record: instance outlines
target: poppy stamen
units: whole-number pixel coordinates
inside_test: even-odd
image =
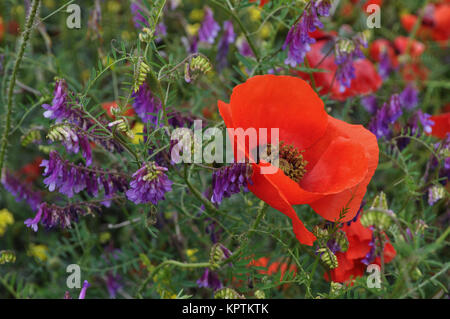
[[[273,150],[275,150],[275,154],[278,153],[278,159],[279,167],[289,178],[298,183],[302,179],[306,172],[306,166],[308,163],[303,157],[302,152],[304,151],[300,151],[292,145],[287,144],[281,141],[277,147],[271,144],[267,144],[267,155],[270,159]]]

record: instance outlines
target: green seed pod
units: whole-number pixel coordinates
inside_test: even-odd
[[[223,288],[216,291],[214,297],[216,299],[244,299],[246,298],[242,295],[239,295],[236,291],[230,288]]]
[[[313,233],[317,238],[318,239],[324,239],[328,237],[329,235],[328,230],[326,229],[321,228],[317,225],[313,227]]]
[[[254,294],[257,299],[265,299],[266,297],[264,291],[260,290],[256,290]]]
[[[335,296],[339,295],[342,291],[343,285],[341,283],[335,282],[332,281],[330,285],[330,295]]]
[[[211,267],[209,268],[216,269],[217,269],[222,261],[226,260],[229,256],[226,255],[225,251],[229,252],[227,248],[225,248],[222,244],[218,243],[217,243],[212,246],[212,247],[210,251],[210,261]]]
[[[338,263],[336,255],[334,255],[332,251],[327,247],[323,248],[319,248],[317,251],[320,255],[321,260],[331,269],[337,268],[338,267]]]
[[[211,71],[212,70],[212,66],[208,59],[202,55],[197,55],[191,59],[185,64],[184,69],[184,74],[185,80],[188,84],[189,83],[196,79],[200,74],[205,74]]]
[[[15,263],[16,259],[16,256],[14,252],[10,250],[2,250],[4,251],[0,251],[0,264],[11,263]]]
[[[135,73],[135,80],[134,91],[137,92],[142,84],[143,84],[147,77],[148,72],[150,71],[150,67],[144,62],[143,61],[139,61],[136,69],[138,70]]]
[[[348,250],[349,244],[346,234],[341,230],[340,230],[336,233],[335,238],[336,242],[339,246],[342,249],[339,251],[343,252],[345,252]]]
[[[419,268],[417,267],[416,267],[410,271],[410,277],[415,281],[419,280],[423,275]]]
[[[21,137],[21,144],[24,148],[25,147],[32,143],[38,144],[39,143],[42,141],[41,133],[39,129],[33,129],[31,130]]]
[[[384,192],[380,192],[380,194],[376,196],[369,210],[365,211],[361,216],[360,222],[364,227],[375,226],[379,227],[381,229],[388,229],[392,222],[392,218],[391,218],[394,214],[388,207],[386,196]]]

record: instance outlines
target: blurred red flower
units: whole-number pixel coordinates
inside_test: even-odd
[[[434,122],[434,126],[433,124],[432,129],[431,135],[432,135],[439,138],[444,139],[449,132],[450,134],[450,112],[440,114],[431,116],[430,120]],[[448,107],[450,104],[446,106]]]
[[[370,229],[363,226],[358,218],[357,222],[353,222],[349,225],[345,224],[342,229],[346,234],[349,242],[349,246],[347,252],[338,252],[336,255],[338,262],[338,267],[330,271],[332,281],[341,283],[348,282],[352,279],[363,276],[367,266],[363,261],[372,248],[371,244],[373,237],[373,231]],[[383,252],[384,263],[388,263],[395,257],[396,252],[393,246],[391,245],[387,236],[384,234],[386,240]],[[381,259],[379,256],[369,263],[381,265]],[[329,277],[327,273],[325,273],[324,278],[329,281]]]
[[[426,11],[421,23],[417,32],[417,36],[424,39],[432,39],[444,45],[446,41],[450,39],[450,3],[447,1],[446,3],[430,4],[426,7]],[[411,14],[403,14],[401,17],[401,22],[403,26],[408,32],[412,32],[413,28],[419,18],[415,15]]]
[[[312,245],[316,238],[302,223],[292,205],[308,204],[322,217],[331,221],[337,221],[343,208],[347,207],[348,211],[342,221],[348,221],[356,215],[365,192],[378,164],[378,146],[376,137],[370,132],[360,125],[351,125],[330,116],[325,112],[323,102],[310,86],[300,78],[288,76],[263,75],[254,77],[235,87],[231,96],[230,103],[218,102],[219,111],[227,127],[234,146],[235,157],[238,161],[245,157],[252,160],[253,173],[251,178],[254,184],[247,187],[259,198],[292,219],[294,233],[301,244]],[[247,145],[242,145],[242,137],[236,141],[239,134],[229,129],[255,129],[260,143],[260,128],[268,129],[267,144],[271,143],[270,129],[279,127],[279,149],[281,169],[275,167],[263,159],[255,161],[251,155]],[[272,169],[273,174],[263,174],[266,169]]]
[[[30,183],[35,181],[42,173],[43,169],[40,165],[43,159],[42,157],[36,157],[31,163],[27,164],[21,168],[20,173],[21,174],[25,177],[25,181]]]
[[[117,106],[118,106],[116,101],[113,101],[109,102],[105,102],[101,104],[102,108],[107,112],[108,116],[112,118],[113,119],[115,118],[112,113],[111,110],[113,108],[117,108]],[[129,107],[125,112],[123,115],[125,116],[129,116],[130,117],[135,115],[134,109],[130,106]]]
[[[257,2],[259,1],[260,2],[259,6],[262,7],[270,1],[271,0],[250,0],[251,3]]]
[[[305,55],[310,67],[325,70],[328,72],[314,72],[313,77],[317,87],[320,87],[319,94],[326,94],[331,93],[331,98],[341,101],[353,96],[369,94],[378,90],[382,84],[382,80],[374,66],[367,58],[359,59],[354,62],[355,72],[356,77],[352,79],[351,86],[343,92],[340,91],[340,85],[335,78],[335,74],[338,68],[335,63],[333,54],[329,54],[329,44],[328,40],[320,40],[311,45],[311,50]],[[310,75],[299,71],[299,75],[306,81],[310,82]]]

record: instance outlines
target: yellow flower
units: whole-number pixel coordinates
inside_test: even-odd
[[[55,4],[54,0],[45,0],[44,3],[44,4],[46,7],[51,9],[54,8]]]
[[[117,1],[110,0],[107,4],[107,10],[112,13],[118,13],[120,11],[121,7],[120,3]]]
[[[200,27],[200,24],[198,23],[194,23],[196,24],[189,24],[186,26],[186,30],[189,35],[191,36],[195,36],[197,34]]]
[[[138,144],[144,140],[143,137],[144,124],[140,122],[137,122],[132,129],[133,135],[134,133],[134,138],[132,139],[132,143],[134,144]]]
[[[259,7],[255,7],[253,6],[249,8],[249,12],[250,20],[253,22],[255,22],[261,19],[261,9]]]
[[[271,24],[269,23],[265,23],[261,28],[260,32],[259,32],[261,37],[264,39],[268,38],[270,36],[271,28]]]
[[[197,260],[196,256],[195,256],[198,251],[198,249],[187,249],[186,252],[187,258],[188,256],[189,261],[193,262],[197,261]]]
[[[47,255],[48,247],[45,245],[40,244],[36,245],[34,244],[30,244],[28,252],[29,257],[30,256],[35,257],[35,259],[40,261],[44,261],[47,259]]]
[[[189,19],[193,21],[197,21],[198,22],[203,20],[204,12],[202,9],[195,9],[191,11],[189,15]]]
[[[111,233],[107,232],[103,232],[101,233],[100,234],[99,239],[100,243],[104,244],[108,242],[111,238]]]
[[[3,236],[5,232],[8,225],[12,225],[14,222],[13,214],[6,209],[2,209],[1,211],[0,209],[0,236]]]

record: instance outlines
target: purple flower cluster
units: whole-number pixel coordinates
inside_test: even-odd
[[[203,274],[200,279],[197,280],[197,283],[198,287],[202,288],[209,288],[214,290],[215,291],[224,287],[222,283],[218,277],[217,273],[216,273],[208,268],[205,268],[205,270]]]
[[[377,256],[376,241],[375,235],[373,232],[372,236],[372,239],[369,245],[371,247],[369,251],[366,255],[366,256],[360,261],[366,265],[373,263],[373,262]],[[372,226],[369,228],[373,231],[373,226]]]
[[[68,161],[62,159],[56,151],[52,151],[49,156],[49,160],[43,160],[41,166],[45,167],[43,175],[45,177],[44,182],[52,192],[57,190],[61,193],[67,195],[70,199],[76,193],[86,190],[89,195],[95,197],[97,196],[100,188],[103,187],[105,199],[110,199],[118,192],[126,192],[128,184],[126,176],[114,171],[108,171],[97,168],[88,168],[81,165],[76,165]]]
[[[413,85],[409,84],[399,95],[400,102],[405,109],[410,110],[411,110],[417,106],[419,101],[418,98],[418,92],[416,88]]]
[[[82,154],[86,161],[86,165],[89,166],[92,164],[92,152],[89,140],[86,134],[81,130],[77,128],[73,128],[69,125],[59,125],[52,129],[48,136],[52,141],[56,140],[60,140],[64,146],[67,152],[78,154],[81,148]]]
[[[317,41],[309,35],[309,32],[314,32],[318,28],[323,28],[323,23],[319,20],[319,16],[328,16],[331,5],[330,1],[326,0],[311,0],[307,6],[306,6],[304,11],[298,22],[293,25],[289,31],[283,46],[283,50],[289,47],[287,60],[285,60],[285,64],[295,67],[298,64],[302,63],[307,52],[312,48],[309,46]]]
[[[390,73],[394,70],[394,68],[387,52],[388,51],[381,53],[380,61],[378,67],[379,74],[382,79],[385,80],[389,77]]]
[[[165,173],[167,168],[159,166],[153,162],[145,165],[133,174],[133,179],[130,183],[130,188],[126,193],[128,199],[136,204],[144,203],[148,203],[150,202],[155,205],[161,200],[165,200],[165,193],[171,190],[172,181],[170,181]]]
[[[6,190],[11,193],[15,197],[17,202],[24,200],[28,203],[33,210],[37,209],[41,200],[41,194],[32,190],[29,185],[24,183],[6,170],[4,170],[1,181]]]
[[[98,129],[94,128],[94,123],[88,119],[81,109],[71,107],[69,99],[69,95],[66,82],[63,80],[58,80],[55,86],[54,97],[51,105],[46,104],[41,105],[45,109],[44,116],[48,118],[53,119],[58,123],[66,122],[70,124],[63,129],[60,127],[61,130],[60,135],[63,139],[63,144],[68,152],[78,153],[81,148],[84,157],[88,166],[92,163],[92,153],[89,139],[102,146],[109,152],[120,152],[124,150],[116,141],[95,136]]]
[[[367,42],[360,37],[356,37],[349,42],[346,40],[342,41],[342,45],[336,45],[335,49],[335,63],[338,67],[336,74],[336,79],[340,84],[340,92],[344,92],[348,88],[351,86],[351,82],[356,76],[355,72],[354,61],[360,58],[364,58],[364,55],[361,50],[361,46],[367,47]]]
[[[94,211],[98,213],[100,212],[100,206],[93,203],[89,203],[71,204],[63,207],[43,202],[39,206],[38,211],[35,216],[36,217],[25,220],[24,224],[30,228],[37,232],[39,221],[47,230],[58,226],[62,228],[70,228],[73,222],[77,222],[80,215],[83,216]]]
[[[146,18],[143,15],[143,6],[142,1],[138,0],[137,1],[133,1],[131,4],[131,12],[133,17],[133,21],[136,28],[139,29],[143,28],[144,26],[148,26],[148,22]]]
[[[228,20],[224,22],[224,32],[221,39],[220,40],[218,46],[218,52],[217,56],[218,66],[219,68],[223,68],[226,64],[226,58],[228,53],[229,47],[229,45],[233,43],[236,39],[236,35],[234,31],[233,25],[231,21]]]
[[[205,12],[203,21],[201,26],[198,32],[198,36],[200,41],[205,42],[212,44],[217,36],[220,29],[220,27],[218,23],[214,20],[213,12],[209,7],[205,7],[204,13]]]
[[[364,108],[371,114],[375,114],[377,111],[378,106],[377,104],[376,97],[373,95],[369,95],[362,98],[361,99],[361,103]]]
[[[155,125],[158,125],[158,114],[162,107],[161,101],[151,92],[150,88],[145,81],[140,87],[138,91],[133,93],[132,96],[134,99],[133,104],[133,108],[145,124],[149,122]]]
[[[403,113],[402,106],[400,103],[399,95],[394,93],[391,97],[388,103],[384,103],[383,105],[376,113],[369,125],[369,130],[376,135],[377,138],[385,137],[389,137],[391,135],[390,124],[394,124],[397,120]]]
[[[215,204],[220,204],[224,198],[228,198],[233,194],[241,192],[240,191],[242,187],[244,191],[248,191],[247,185],[252,184],[251,180],[252,170],[250,165],[246,163],[234,163],[234,164],[224,167],[214,171],[212,178],[212,183],[213,193],[211,198],[211,202]]]
[[[44,111],[44,117],[56,120],[58,123],[65,119],[69,118],[72,112],[72,110],[69,104],[69,100],[67,86],[66,82],[62,79],[59,80],[57,80],[54,91],[54,96],[51,105],[47,104],[43,104],[42,107],[48,111]]]

